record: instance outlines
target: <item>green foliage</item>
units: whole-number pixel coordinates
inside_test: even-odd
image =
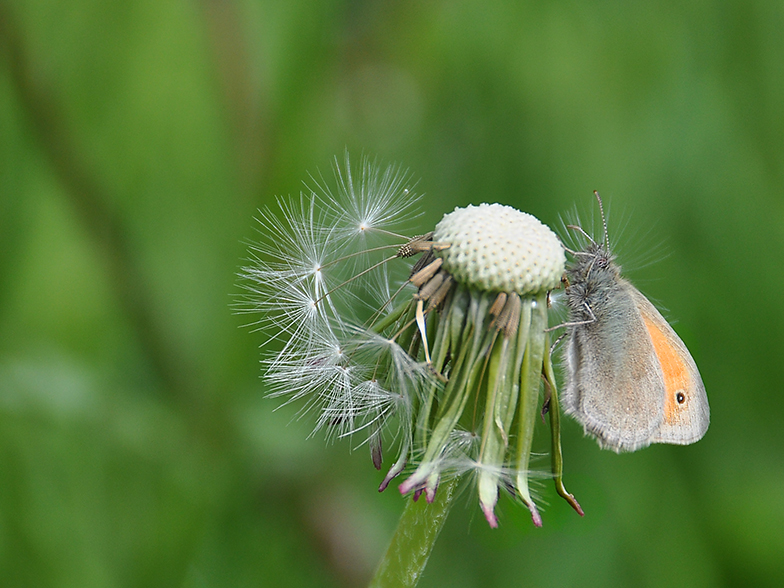
[[[334,154],[365,152],[410,167],[427,199],[422,231],[460,204],[499,201],[530,212],[553,226],[573,206],[589,211],[597,188],[605,199],[624,271],[648,297],[661,303],[698,363],[711,401],[712,424],[704,440],[691,447],[654,447],[622,457],[600,449],[564,418],[565,479],[587,513],[582,520],[543,481],[544,529],[533,529],[526,508],[500,501],[500,529],[488,530],[472,497],[462,496],[434,551],[420,586],[598,585],[779,586],[784,583],[783,341],[780,262],[784,250],[784,11],[780,2],[667,3],[309,2],[225,2],[0,0],[0,565],[3,586],[362,586],[369,580],[404,506],[393,487],[377,496],[379,478],[364,448],[305,439],[313,424],[296,420],[296,406],[274,411],[259,378],[258,347],[267,337],[244,328],[229,307],[247,242],[254,239],[252,215],[277,194],[297,193],[308,172],[327,171]],[[662,245],[669,256],[643,268],[645,253]],[[546,433],[534,445],[547,451]],[[766,304],[750,305],[752,292]]]

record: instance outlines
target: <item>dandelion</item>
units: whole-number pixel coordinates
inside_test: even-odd
[[[559,407],[549,350],[548,293],[559,286],[564,272],[564,250],[555,234],[533,216],[496,203],[454,209],[425,235],[413,236],[404,231],[416,215],[416,200],[409,176],[393,165],[384,169],[364,158],[357,173],[346,158],[344,165],[334,164],[335,189],[320,177],[299,198],[279,200],[280,218],[267,209],[259,218],[264,241],[252,247],[248,265],[241,270],[246,295],[242,310],[261,314],[256,325],[272,332],[281,349],[264,366],[271,396],[302,403],[302,413],[315,413],[315,433],[323,432],[328,439],[351,437],[368,446],[374,466],[381,470],[387,447],[395,448],[379,491],[400,476],[399,491],[433,503],[441,487],[470,473],[475,481],[480,507],[490,527],[497,527],[496,507],[501,489],[527,505],[536,526],[543,524],[529,487],[533,433],[537,416],[549,412],[552,438],[552,472],[558,492],[582,515],[579,505],[563,487],[559,434]],[[544,405],[539,404],[542,381],[546,392]]]

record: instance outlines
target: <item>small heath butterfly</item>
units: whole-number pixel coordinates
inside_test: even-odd
[[[653,443],[690,444],[702,438],[709,425],[709,406],[704,386],[695,362],[684,344],[669,324],[643,294],[621,276],[620,268],[609,248],[606,223],[599,194],[595,192],[599,204],[604,231],[603,243],[596,243],[581,227],[568,225],[588,239],[589,243],[582,251],[566,250],[573,258],[566,271],[567,285],[565,292],[569,313],[566,350],[567,382],[563,396],[565,411],[583,425],[585,432],[595,436],[601,446],[619,452],[637,450]]]

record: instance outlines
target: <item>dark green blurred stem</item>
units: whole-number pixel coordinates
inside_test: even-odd
[[[125,226],[116,210],[108,204],[111,200],[78,156],[80,152],[66,122],[67,118],[57,102],[58,89],[49,84],[45,74],[47,65],[34,63],[31,59],[10,7],[0,0],[0,48],[5,54],[4,65],[8,66],[20,102],[41,149],[61,183],[64,192],[86,229],[97,244],[97,250],[103,252],[107,270],[116,296],[135,329],[152,367],[162,382],[164,388],[176,396],[184,396],[185,388],[198,381],[197,373],[181,354],[176,343],[167,337],[157,318],[152,294],[137,260],[132,254]]]
[[[417,501],[409,500],[403,512],[394,535],[386,552],[377,569],[374,577],[369,584],[370,588],[386,588],[393,587],[408,588],[416,586],[423,572],[438,536],[444,524],[455,498],[458,479],[454,479],[440,483],[434,502],[429,505],[423,498]]]
[[[256,90],[252,78],[252,66],[243,22],[242,8],[237,0],[202,0],[214,66],[214,74],[221,90],[225,113],[230,123],[240,180],[244,194],[253,195],[259,190],[263,173],[268,169],[270,139],[269,98],[266,84],[260,84]]]

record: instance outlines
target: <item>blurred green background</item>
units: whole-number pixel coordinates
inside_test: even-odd
[[[569,420],[563,437],[567,485],[587,511],[581,520],[543,479],[544,529],[534,529],[526,510],[502,498],[499,530],[489,530],[469,490],[452,512],[420,586],[780,586],[784,584],[784,337],[784,303],[784,4],[780,2],[426,2],[87,0],[0,0],[0,585],[44,587],[219,586],[364,586],[395,527],[404,500],[392,489],[382,495],[366,449],[307,438],[313,423],[265,398],[258,357],[265,334],[238,328],[248,320],[230,309],[247,243],[258,237],[252,217],[276,195],[297,194],[309,172],[328,172],[334,155],[367,153],[411,169],[425,195],[421,232],[457,205],[490,201],[512,204],[553,225],[573,206],[590,211],[597,188],[610,206],[610,228],[633,282],[664,308],[699,364],[712,406],[712,425],[703,441],[691,447],[657,446],[624,456],[601,450]]]

